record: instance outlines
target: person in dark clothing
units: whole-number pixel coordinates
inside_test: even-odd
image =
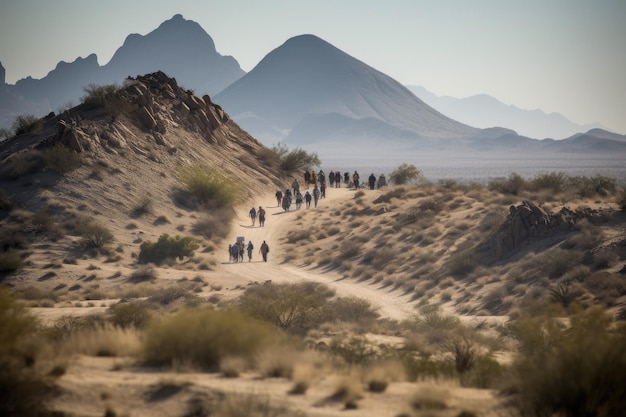
[[[304,174],[304,184],[305,184],[307,189],[308,189],[310,181],[311,175],[309,171],[307,169]]]
[[[248,259],[249,257],[249,262],[251,262],[252,256],[252,252],[254,248],[253,243],[250,241],[249,240],[246,250],[247,248]]]
[[[252,207],[249,212],[249,217],[251,218],[252,226],[256,225],[255,224],[256,219],[257,215],[256,209],[253,207]]]
[[[282,199],[283,195],[281,191],[279,190],[278,190],[275,195],[277,200],[277,206],[280,206],[281,204]]]
[[[314,206],[317,207],[317,204],[320,196],[320,192],[318,187],[317,184],[316,184],[314,188],[313,193]]]
[[[262,255],[264,263],[265,262],[267,262],[267,255],[269,252],[269,247],[265,240],[263,242],[260,248],[260,252]]]
[[[376,178],[373,172],[369,177],[368,180],[368,182],[370,190],[375,190]]]
[[[305,200],[305,207],[308,208],[310,207],[312,197],[308,190],[305,194],[304,196]]]
[[[350,176],[349,172],[345,172],[344,175],[344,183],[345,183],[348,188],[349,186],[350,180]]]
[[[260,227],[263,227],[265,223],[265,211],[260,205],[257,214],[258,214]]]
[[[335,176],[335,188],[340,188],[342,179],[340,170],[337,170]]]
[[[335,174],[333,170],[331,170],[328,176],[329,184],[329,185],[331,189],[334,185],[335,179]]]

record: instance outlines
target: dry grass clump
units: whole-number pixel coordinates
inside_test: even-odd
[[[142,345],[141,339],[139,334],[135,329],[129,328],[122,328],[106,324],[86,329],[73,332],[62,344],[61,350],[69,354],[79,354],[93,356],[103,356],[116,357],[135,356],[140,352]]]
[[[564,328],[556,324],[553,317],[549,316],[521,319],[513,325],[515,337],[521,342],[521,355],[517,358],[512,369],[510,385],[507,392],[511,393],[515,405],[522,415],[579,415],[582,409],[588,415],[620,415],[626,405],[626,385],[623,376],[626,372],[626,329],[622,326],[614,326],[610,317],[600,308],[595,307],[585,311],[577,310],[571,318],[571,328]]]
[[[127,282],[135,284],[147,282],[151,282],[155,281],[158,277],[157,273],[155,268],[149,265],[143,265],[138,268],[131,274],[127,280]]]
[[[358,408],[357,401],[363,397],[363,386],[359,377],[356,373],[350,373],[348,374],[335,376],[333,391],[328,400],[343,402],[346,409],[354,409]]]
[[[195,222],[193,226],[193,232],[198,235],[200,235],[208,239],[221,239],[226,237],[229,231],[229,225],[233,217],[232,210],[224,208],[220,209],[214,209],[209,212],[211,213],[205,213],[202,218]]]
[[[130,328],[134,328],[141,329],[147,327],[153,316],[148,304],[143,301],[136,301],[122,302],[110,306],[108,311],[110,316],[109,320],[113,325],[123,329]]]
[[[417,411],[444,410],[448,408],[448,402],[450,397],[450,393],[448,389],[434,385],[420,385],[410,402],[411,408]]]
[[[271,328],[265,324],[249,318],[235,311],[217,311],[206,308],[195,308],[182,311],[152,322],[146,330],[144,342],[142,348],[142,356],[146,362],[157,365],[173,366],[177,364],[185,364],[207,369],[217,369],[222,359],[229,356],[235,356],[245,358],[253,358],[256,354],[269,345],[276,343],[275,335]]]
[[[217,405],[211,408],[210,416],[219,417],[304,417],[303,413],[289,408],[288,406],[272,402],[268,397],[258,396],[251,394],[229,394],[219,401]],[[196,414],[188,414],[191,415],[209,415],[207,412],[203,412]]]

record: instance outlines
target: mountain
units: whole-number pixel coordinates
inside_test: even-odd
[[[221,92],[214,98],[242,127],[261,140],[267,142],[283,142],[296,145],[327,142],[362,143],[363,138],[380,142],[382,131],[387,140],[404,142],[424,138],[451,139],[473,134],[478,130],[443,115],[426,104],[398,82],[313,35],[301,35],[290,39],[263,58],[254,69]]]
[[[27,113],[41,116],[49,112],[69,107],[78,102],[84,94],[84,87],[90,84],[103,85],[115,83],[120,84],[128,77],[158,71],[162,71],[175,78],[179,84],[200,94],[215,94],[245,74],[233,57],[219,54],[211,37],[196,22],[184,19],[182,15],[177,14],[146,35],[130,34],[106,66],[99,66],[96,55],[92,54],[84,58],[78,58],[71,63],[61,62],[41,80],[30,77],[17,81],[14,86],[8,85],[3,81],[0,87],[0,127],[9,127],[16,115]]]
[[[561,139],[569,137],[577,133],[596,128],[604,128],[599,124],[578,125],[559,113],[547,114],[541,110],[525,110],[512,105],[507,105],[489,95],[481,94],[463,98],[456,98],[448,96],[438,96],[421,86],[407,86],[415,95],[431,106],[447,116],[466,124],[480,128],[486,128],[501,126],[514,130],[521,135],[539,139],[548,138]]]

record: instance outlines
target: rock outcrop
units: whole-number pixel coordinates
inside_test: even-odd
[[[519,206],[511,205],[506,219],[497,232],[489,241],[487,245],[491,254],[495,259],[500,260],[510,255],[519,249],[526,243],[534,240],[552,237],[560,232],[566,232],[575,230],[576,224],[585,218],[594,221],[605,218],[607,214],[600,210],[594,209],[572,210],[568,207],[564,207],[556,213],[549,213],[529,200],[524,200]]]

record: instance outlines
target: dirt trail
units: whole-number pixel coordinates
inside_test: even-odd
[[[274,282],[288,282],[311,281],[323,283],[334,289],[341,296],[354,296],[365,299],[378,308],[381,316],[393,319],[404,319],[415,311],[409,295],[403,295],[401,291],[388,288],[382,288],[380,283],[372,284],[357,281],[334,272],[311,267],[300,267],[280,262],[285,251],[279,240],[295,225],[295,218],[299,213],[295,208],[295,203],[291,205],[291,210],[287,212],[277,205],[276,198],[272,195],[261,197],[255,205],[257,211],[260,204],[266,211],[265,227],[259,227],[258,220],[253,228],[248,213],[252,205],[239,211],[223,250],[224,257],[217,270],[230,282],[264,282],[270,280]],[[252,262],[248,262],[246,253],[243,263],[228,263],[227,244],[235,241],[239,235],[245,237],[246,243],[251,240],[254,246]],[[329,207],[335,207],[352,198],[355,191],[344,188],[327,189],[326,198],[320,200],[317,208],[312,207],[305,210],[304,203],[300,211],[323,210]],[[263,262],[259,249],[264,239],[269,246],[268,262]]]

